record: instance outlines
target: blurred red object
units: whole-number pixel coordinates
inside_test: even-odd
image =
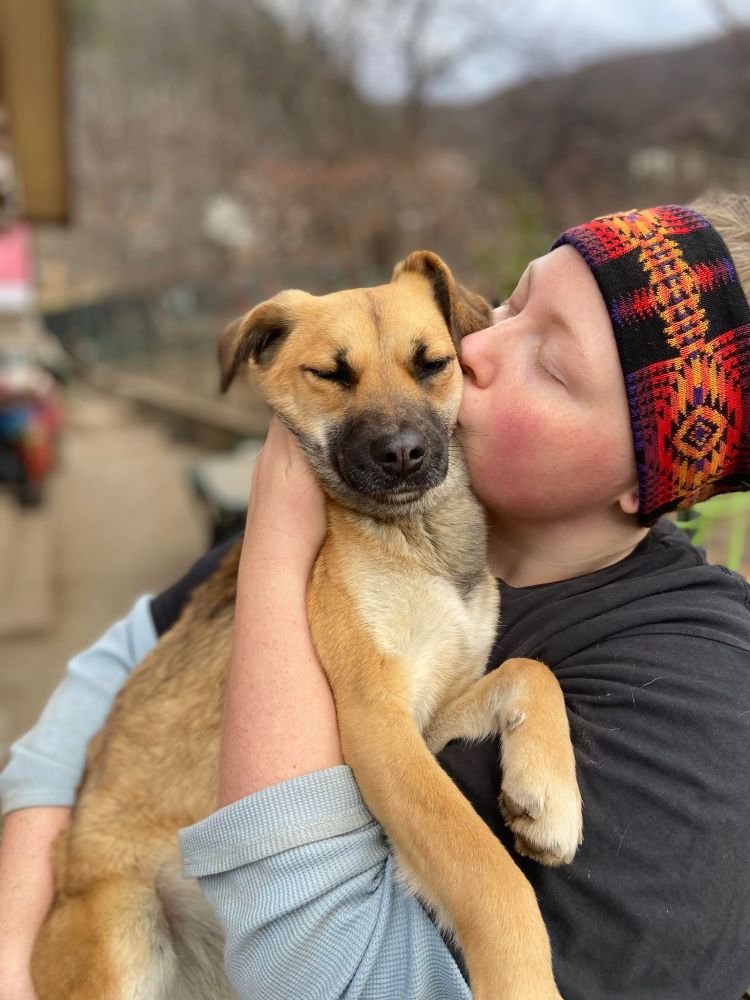
[[[63,408],[61,394],[55,379],[38,365],[22,356],[10,355],[0,356],[0,482],[10,486],[23,505],[38,505],[43,499],[45,482],[55,464],[59,434],[63,424]]]

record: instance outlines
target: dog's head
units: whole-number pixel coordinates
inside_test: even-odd
[[[227,328],[219,345],[223,391],[244,366],[254,370],[268,403],[295,435],[326,490],[339,502],[377,517],[392,518],[427,506],[445,479],[449,466],[450,444],[462,391],[462,379],[458,358],[461,337],[491,323],[491,308],[481,297],[458,286],[444,262],[434,253],[419,251],[397,265],[389,285],[343,291],[317,297],[298,290],[285,291],[251,310]]]

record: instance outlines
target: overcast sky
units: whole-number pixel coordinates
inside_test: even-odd
[[[503,29],[501,36],[520,42],[521,56],[501,41],[462,61],[460,72],[449,77],[432,90],[434,99],[459,102],[474,100],[528,76],[531,66],[535,72],[552,72],[626,52],[684,45],[719,34],[722,30],[720,10],[730,11],[736,23],[750,25],[750,0],[494,0],[493,4],[467,0],[462,17],[451,13],[437,21],[430,47],[439,52],[472,33],[481,32],[483,23],[473,12],[490,9],[498,12]],[[403,93],[403,70],[398,61],[389,33],[395,37],[398,28],[380,19],[366,31],[369,42],[354,66],[362,89],[375,99],[394,100]],[[359,11],[376,8],[377,4],[361,2],[352,7],[352,0],[316,0],[312,6],[306,0],[304,13],[315,12],[325,25],[334,45],[342,36],[342,10]],[[303,0],[265,0],[269,7],[286,12],[293,24],[300,16],[291,13]],[[435,0],[435,10],[461,8],[459,0]],[[408,12],[408,1],[395,8]]]
[[[539,0],[530,0],[528,10],[537,10],[539,19],[559,26],[561,44],[552,47],[555,55],[569,66],[601,59],[614,54],[685,45],[720,34],[724,28],[716,8],[728,10],[736,24],[750,25],[750,0],[728,0],[723,4],[714,5],[710,0],[588,0],[564,0],[562,7]],[[451,81],[441,96],[452,100],[468,100],[483,96],[503,85],[514,82],[525,75],[526,66],[523,61],[515,64],[509,57],[503,66],[486,59],[466,64],[460,80]],[[566,60],[566,45],[570,51]]]

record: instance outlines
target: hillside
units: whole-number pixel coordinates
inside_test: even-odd
[[[70,64],[70,145],[74,186],[74,217],[71,227],[37,233],[40,284],[46,300],[56,303],[94,298],[119,290],[184,281],[239,290],[243,302],[293,283],[313,290],[371,282],[389,275],[394,262],[414,247],[433,247],[463,273],[493,294],[565,224],[631,204],[688,199],[712,183],[750,192],[750,30],[684,49],[620,57],[558,76],[534,79],[467,108],[372,104],[355,89],[350,64],[313,33],[298,32],[271,16],[258,0],[232,0],[206,16],[202,0],[161,0],[154,6],[111,0],[92,6],[73,34]]]
[[[434,109],[431,122],[433,138],[477,150],[483,163],[486,183],[506,185],[512,176],[551,200],[572,189],[608,208],[615,197],[637,196],[644,187],[672,193],[672,197],[689,196],[698,188],[710,183],[750,185],[750,30],[745,30],[687,48],[624,56],[588,66],[571,73],[535,80],[509,89],[466,109]]]

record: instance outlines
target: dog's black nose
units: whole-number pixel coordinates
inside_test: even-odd
[[[418,470],[422,464],[426,451],[426,444],[423,436],[415,431],[401,431],[396,433],[385,435],[371,442],[370,449],[372,457],[384,471],[395,478],[403,477]]]

